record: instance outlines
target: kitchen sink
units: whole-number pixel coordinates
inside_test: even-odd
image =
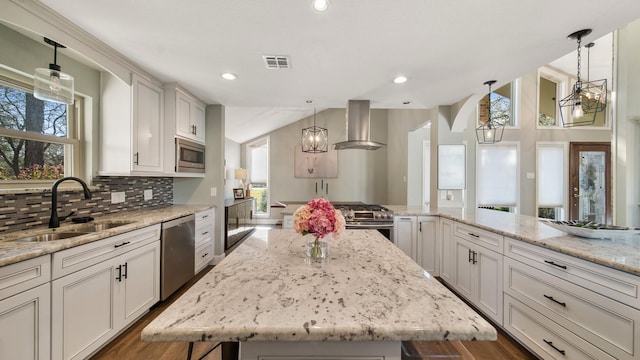
[[[109,229],[126,225],[133,223],[132,221],[105,221],[103,222],[96,222],[88,223],[75,227],[69,230],[79,232],[97,232]]]
[[[52,233],[47,233],[25,237],[14,240],[20,242],[43,242],[67,239],[84,235],[87,233],[85,232],[50,232]]]

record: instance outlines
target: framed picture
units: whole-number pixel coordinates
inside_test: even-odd
[[[244,199],[244,189],[242,188],[235,188],[233,189],[234,199]]]

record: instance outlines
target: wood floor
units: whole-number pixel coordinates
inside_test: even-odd
[[[166,300],[160,303],[128,329],[93,356],[90,360],[133,360],[146,359],[173,360],[186,360],[188,352],[188,343],[171,343],[163,342],[155,343],[141,342],[140,337],[141,330],[148,324],[203,275],[213,267],[209,267],[201,272],[187,284]],[[433,360],[437,359],[482,360],[536,360],[537,358],[498,328],[498,340],[494,342],[457,342],[408,342],[403,344],[405,354],[403,360]],[[214,343],[195,343],[192,359],[198,359],[214,346]],[[202,360],[221,360],[221,354],[219,348],[206,355]],[[423,354],[421,357],[415,354]]]

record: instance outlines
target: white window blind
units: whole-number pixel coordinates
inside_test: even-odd
[[[543,207],[561,207],[564,203],[565,180],[564,175],[565,162],[564,147],[562,144],[546,144],[538,146],[537,153],[537,161],[538,175],[537,188],[538,206]]]
[[[250,148],[251,153],[250,158],[251,158],[250,179],[251,183],[267,183],[268,173],[268,150],[265,144],[265,146],[256,147]]]
[[[478,155],[476,195],[478,206],[508,206],[513,207],[517,206],[517,184],[518,162],[518,152],[516,144],[508,144],[500,143],[502,144],[478,145]]]

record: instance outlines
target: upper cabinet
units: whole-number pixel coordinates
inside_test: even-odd
[[[205,145],[205,107],[203,103],[176,84],[170,84],[165,87],[165,111],[166,109],[165,128],[169,136],[172,132],[177,136],[182,137]]]
[[[162,86],[135,74],[132,75],[131,86],[112,75],[107,73],[102,73],[101,82],[100,159],[99,175],[128,175],[157,176],[164,175],[164,149],[163,145],[164,97]]]

